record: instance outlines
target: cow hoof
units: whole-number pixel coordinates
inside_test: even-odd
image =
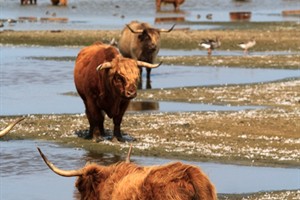
[[[126,142],[126,140],[122,137],[117,137],[115,135],[112,139],[112,142]]]
[[[82,138],[89,140],[93,138],[92,136],[88,135],[87,135]]]
[[[92,141],[98,143],[104,141],[104,138],[102,137],[95,137],[95,139],[94,137]]]
[[[137,140],[135,138],[128,135],[124,135],[120,137],[114,136],[112,140],[112,141],[116,141],[117,140],[119,142],[132,142]]]

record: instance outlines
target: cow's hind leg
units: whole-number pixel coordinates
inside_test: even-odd
[[[151,77],[150,79],[151,73],[151,68],[146,68],[147,73],[146,88],[147,89],[151,89],[152,88],[151,83]]]
[[[173,5],[174,5],[174,9],[175,13],[177,11],[179,11],[179,3],[174,2]]]
[[[152,68],[146,68],[147,74],[147,79],[149,79],[150,81],[151,69]]]

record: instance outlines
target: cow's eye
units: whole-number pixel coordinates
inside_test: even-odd
[[[119,82],[124,82],[124,78],[122,76],[118,75],[116,75],[115,80]]]
[[[142,41],[149,40],[150,38],[150,37],[147,32],[144,31],[141,35],[138,36],[138,38]]]

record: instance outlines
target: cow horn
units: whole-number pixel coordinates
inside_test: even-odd
[[[111,68],[112,66],[113,65],[109,62],[107,62],[100,64],[97,68],[96,67],[97,71],[99,71],[103,69]]]
[[[162,63],[161,61],[159,64],[153,64],[141,61],[137,61],[137,65],[141,67],[151,68],[155,68],[159,67]]]
[[[131,32],[134,33],[141,33],[144,31],[141,29],[137,30],[133,30],[127,23],[126,25]]]
[[[171,32],[172,31],[176,24],[172,24],[174,25],[168,30],[164,29],[158,29],[158,31],[163,32]]]
[[[58,168],[52,163],[47,159],[47,158],[42,152],[38,146],[37,148],[40,154],[44,161],[51,170],[57,174],[61,176],[67,177],[80,176],[83,174],[83,169],[73,170],[62,170]]]
[[[1,131],[0,132],[0,137],[2,137],[8,133],[16,124],[25,119],[26,118],[18,118],[16,121],[10,124],[4,129]]]
[[[130,163],[130,157],[132,150],[132,144],[131,144],[129,149],[128,152],[126,159],[125,163],[126,161],[126,163]]]

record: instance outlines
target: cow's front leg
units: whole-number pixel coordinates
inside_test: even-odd
[[[125,141],[122,135],[121,131],[121,127],[122,117],[115,117],[113,118],[114,128],[114,133],[113,131],[114,136],[117,140],[121,142],[125,142]]]
[[[92,138],[95,142],[104,141],[103,136],[105,136],[104,123],[105,116],[104,112],[98,109],[93,102],[87,102],[86,105],[86,113],[90,126],[88,138]]]

